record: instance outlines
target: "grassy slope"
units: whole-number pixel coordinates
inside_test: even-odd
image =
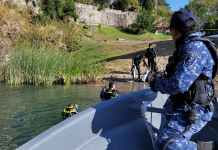
[[[17,11],[6,8],[1,7],[0,10],[8,10],[9,13],[1,13],[2,18],[9,17],[7,20],[15,20],[19,18],[24,21],[18,26],[26,29],[17,34],[18,40],[14,40],[13,46],[9,52],[11,55],[10,60],[6,66],[6,68],[0,69],[1,72],[6,70],[6,74],[2,74],[3,78],[6,78],[8,83],[15,84],[29,83],[40,84],[45,84],[50,85],[54,81],[56,77],[63,77],[67,83],[82,81],[88,82],[96,80],[98,77],[107,72],[108,68],[105,68],[104,60],[109,58],[126,54],[144,48],[147,44],[141,41],[154,40],[162,40],[170,38],[162,34],[157,34],[147,33],[140,35],[127,34],[116,28],[103,26],[101,27],[97,27],[96,30],[88,29],[85,31],[79,26],[66,24],[54,21],[50,22],[45,25],[37,24],[36,25],[32,24],[28,21],[29,17],[25,14],[13,13]],[[76,51],[70,53],[65,51],[62,47],[68,47],[75,46],[75,41],[81,36],[84,38],[80,42],[81,47],[76,47]],[[115,63],[110,64],[110,66],[123,66],[123,61],[116,65],[116,60]],[[93,36],[89,37],[84,36],[86,32],[91,32]],[[126,39],[124,42],[117,41],[117,39]],[[137,43],[138,40],[141,43]]]
[[[134,34],[129,34],[120,30],[119,28],[109,27],[104,26],[97,28],[96,36],[101,37],[103,37],[108,40],[115,40],[119,38],[125,39],[128,40],[140,41],[149,40],[164,40],[169,39],[169,36],[165,35],[166,34],[158,33],[156,34],[147,32],[147,33],[142,34],[138,35]]]
[[[107,73],[107,74],[113,72],[128,72],[131,64],[131,56],[136,52],[143,50],[147,47],[149,42],[160,41],[162,41],[170,39],[170,35],[165,35],[161,33],[156,34],[152,33],[145,33],[140,35],[130,34],[123,32],[119,29],[113,27],[109,27],[101,26],[101,27],[97,29],[94,35],[94,37],[98,42],[103,44],[103,48],[106,53],[107,58],[112,58],[116,56],[120,56],[128,54],[130,55],[129,58],[125,59],[120,59],[118,58],[108,62],[105,62],[105,69]],[[123,40],[117,40],[119,39],[125,39]]]
[[[98,30],[94,33],[93,38],[87,38],[83,39],[80,44],[82,46],[79,50],[69,53],[55,49],[47,48],[41,48],[41,50],[33,47],[24,46],[16,48],[16,51],[21,51],[16,57],[15,61],[11,61],[10,74],[9,83],[14,84],[18,84],[32,82],[37,85],[44,84],[51,85],[56,77],[62,77],[65,79],[66,83],[85,82],[95,81],[100,76],[111,71],[117,71],[127,67],[129,62],[125,60],[121,61],[104,62],[106,59],[134,52],[143,48],[147,45],[146,43],[138,44],[134,44],[140,37],[140,41],[153,39],[158,40],[162,40],[168,38],[168,36],[160,35],[156,35],[149,33],[140,36],[128,34],[124,33],[119,30],[115,28],[109,27],[105,27],[100,31]],[[128,43],[133,40],[131,44],[121,43],[114,41],[118,38],[126,38]]]

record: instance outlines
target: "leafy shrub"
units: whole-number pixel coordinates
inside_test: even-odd
[[[70,16],[74,18],[76,20],[78,17],[76,13],[74,0],[65,0],[65,3],[63,11],[65,16]]]
[[[65,51],[71,52],[80,49],[80,42],[84,32],[80,27],[80,26],[74,24],[61,22],[60,21],[52,20],[47,20],[47,22],[42,23],[44,24],[38,23],[30,26],[25,32],[20,35],[19,42],[23,43],[24,42],[30,43],[32,46],[40,48],[40,47],[44,47],[57,49],[61,49]]]
[[[78,2],[84,4],[94,4],[94,0],[75,0],[75,2]]]
[[[156,31],[155,30],[155,17],[153,12],[145,9],[143,8],[142,7],[139,11],[139,13],[136,20],[136,23],[132,24],[129,28],[128,31],[132,33],[139,34],[141,34],[147,31],[152,32]]]
[[[52,19],[62,19],[67,16],[73,17],[76,20],[78,16],[76,15],[75,6],[74,0],[43,0],[41,6],[42,4],[43,15],[47,16]]]
[[[202,1],[196,0],[192,0],[187,6],[187,8],[193,11],[195,15],[199,17],[199,24],[205,29],[217,29],[218,23],[218,1],[216,0],[200,0]]]
[[[127,11],[128,10],[133,11],[138,10],[139,6],[139,1],[137,0],[119,0],[113,3],[113,8],[120,10]]]
[[[158,6],[158,11],[157,12],[158,16],[164,17],[169,20],[171,16],[171,12],[170,11],[167,7],[162,5],[163,6]]]
[[[155,6],[155,0],[143,0],[141,5],[142,5],[143,8],[147,10],[154,10]]]

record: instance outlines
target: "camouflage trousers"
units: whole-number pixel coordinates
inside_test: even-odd
[[[198,132],[211,120],[213,115],[213,111],[211,111],[208,109],[197,104],[194,106],[195,110],[196,118],[195,122],[190,124],[187,120],[187,116],[183,114],[185,114],[185,110],[183,109],[173,110],[172,108],[172,104],[169,99],[168,102],[164,105],[166,117],[166,121],[162,129],[161,128],[158,136],[157,143],[157,144],[160,150],[197,150],[197,144],[194,142],[190,141],[190,140],[192,136],[193,135]]]

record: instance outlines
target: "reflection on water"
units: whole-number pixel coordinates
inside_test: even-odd
[[[102,85],[76,85],[67,87],[65,86],[58,86],[46,88],[24,87],[11,87],[4,85],[0,85],[0,150],[9,150],[14,149],[19,146],[26,142],[40,133],[45,130],[61,121],[62,121],[61,113],[64,107],[65,106],[70,103],[76,103],[80,106],[80,110],[83,110],[99,102],[99,93],[101,89]],[[117,86],[121,93],[137,90],[143,88],[143,84],[127,83],[118,83]]]

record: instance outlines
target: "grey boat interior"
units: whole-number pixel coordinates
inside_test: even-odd
[[[169,96],[159,93],[154,93],[149,89],[145,89],[140,91],[130,93],[119,96],[109,101],[102,102],[70,118],[65,120],[49,129],[18,148],[17,150],[61,150],[65,149],[70,150],[146,150],[156,150],[154,134],[161,125],[161,118],[162,107]],[[211,141],[218,142],[218,116],[216,112],[213,119],[200,133],[193,137],[193,141]]]

